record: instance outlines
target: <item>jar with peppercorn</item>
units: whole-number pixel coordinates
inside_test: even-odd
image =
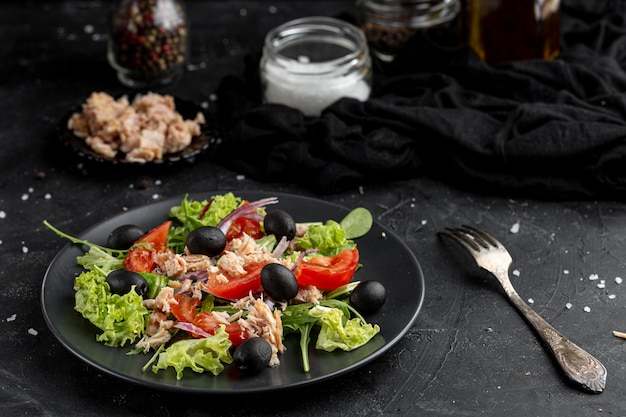
[[[188,30],[185,10],[183,4],[177,0],[121,0],[111,12],[109,26],[108,60],[117,73],[119,79],[124,85],[135,88],[143,88],[168,84],[175,80],[182,72],[185,64],[188,46]]]
[[[427,30],[447,23],[456,18],[459,13],[461,6],[460,0],[357,0],[360,6],[362,19],[361,28],[365,34],[373,54],[385,62],[390,62],[405,46],[410,39],[419,31]]]

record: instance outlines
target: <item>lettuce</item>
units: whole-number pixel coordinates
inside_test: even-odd
[[[358,317],[346,320],[343,312],[339,309],[319,305],[308,310],[311,316],[319,318],[319,323],[321,327],[316,343],[316,349],[330,352],[338,348],[347,351],[355,349],[365,344],[380,331],[380,326],[367,323]]]
[[[173,248],[175,252],[181,252],[184,247],[186,236],[193,230],[202,226],[216,226],[225,217],[242,204],[242,199],[236,196],[232,193],[227,193],[223,195],[216,195],[211,197],[211,201],[205,200],[201,201],[189,200],[186,194],[180,205],[172,207],[169,212],[169,216],[180,221],[181,226],[171,228],[168,240],[169,244]]]
[[[201,373],[208,371],[216,376],[224,370],[224,363],[228,364],[232,363],[232,357],[229,350],[232,344],[225,330],[225,326],[222,325],[214,335],[206,338],[180,340],[174,343],[165,350],[159,354],[157,364],[152,367],[152,371],[156,373],[161,369],[165,369],[172,366],[175,369],[178,380],[182,379],[184,369],[189,368],[196,372]]]
[[[98,269],[106,275],[112,270],[124,268],[124,260],[129,250],[118,250],[104,247],[69,235],[55,228],[48,221],[44,220],[43,224],[61,237],[70,240],[72,243],[85,246],[90,249],[84,254],[77,258],[77,263],[85,268],[89,270]]]
[[[176,218],[185,226],[194,229],[200,226],[215,226],[225,217],[241,205],[242,201],[241,197],[237,197],[232,193],[212,196],[210,202],[206,200],[200,201],[189,200],[186,194],[180,205],[172,207],[169,213],[170,217]]]
[[[327,256],[334,256],[344,249],[352,249],[357,246],[354,242],[346,238],[346,233],[337,221],[329,220],[324,224],[311,224],[303,237],[297,239],[298,243],[303,250],[317,249],[317,254]]]
[[[148,311],[143,305],[143,298],[133,290],[124,295],[112,294],[106,281],[106,275],[97,269],[82,272],[75,280],[75,310],[79,312],[94,325],[104,332],[97,336],[96,340],[108,346],[124,346],[127,342],[132,343],[144,333]]]

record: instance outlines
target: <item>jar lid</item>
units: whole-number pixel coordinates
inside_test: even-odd
[[[460,0],[360,0],[367,21],[375,22],[387,26],[393,27],[426,28],[441,24],[449,21],[455,18],[458,14],[460,10]]]
[[[331,17],[312,16],[293,20],[276,27],[267,33],[264,43],[264,54],[273,58],[277,64],[289,68],[290,74],[313,75],[333,74],[339,69],[361,59],[369,54],[367,41],[363,32],[357,27],[347,22]]]

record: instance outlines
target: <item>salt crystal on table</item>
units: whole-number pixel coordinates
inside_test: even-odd
[[[622,279],[621,277],[617,277],[616,276],[615,281],[617,284],[621,284],[623,280]]]
[[[520,276],[520,271],[516,269],[512,271],[512,274],[515,276]]]
[[[38,331],[32,328],[29,328],[28,331],[29,334],[35,336],[37,336],[38,335]]]
[[[591,308],[587,306],[586,305],[583,309],[584,312],[590,312],[591,310]]]
[[[6,321],[9,322],[16,320],[16,316],[18,315],[14,314],[13,315],[7,318]]]
[[[568,302],[568,304],[567,302],[565,306],[567,309],[571,309],[572,308],[572,304]]]
[[[0,211],[0,219],[2,219],[6,218],[6,212],[4,211]]]
[[[513,224],[513,225],[510,230],[511,233],[518,233],[520,228],[520,225],[518,221],[517,223]]]
[[[592,274],[589,276],[589,280],[598,280],[599,278],[598,274]]]

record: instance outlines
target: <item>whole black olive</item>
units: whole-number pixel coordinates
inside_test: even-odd
[[[372,280],[363,281],[356,286],[350,296],[350,302],[360,313],[365,315],[373,313],[377,311],[382,307],[386,300],[387,293],[385,287],[380,282]]]
[[[295,297],[298,292],[298,282],[291,270],[283,265],[278,263],[269,263],[262,268],[260,275],[262,287],[267,294],[275,301],[287,301]]]
[[[202,254],[211,257],[221,254],[227,243],[225,234],[218,227],[206,226],[202,226],[189,233],[186,240],[186,246],[190,253],[195,254]]]
[[[135,225],[127,224],[115,228],[109,235],[107,241],[107,247],[109,248],[121,250],[129,249],[133,244],[145,234],[145,231]]]
[[[270,344],[265,339],[258,337],[253,337],[242,342],[235,350],[233,354],[233,362],[239,371],[246,374],[254,374],[259,372],[268,366],[270,360],[272,355],[272,349]]]
[[[285,211],[278,209],[267,213],[263,220],[264,228],[266,234],[273,234],[279,241],[284,235],[289,240],[294,239],[296,232],[296,225],[294,219]]]
[[[145,297],[149,291],[148,285],[145,279],[138,273],[124,269],[112,270],[107,276],[106,280],[110,287],[111,293],[122,295],[127,294],[131,289],[134,284],[135,290],[140,296]]]

